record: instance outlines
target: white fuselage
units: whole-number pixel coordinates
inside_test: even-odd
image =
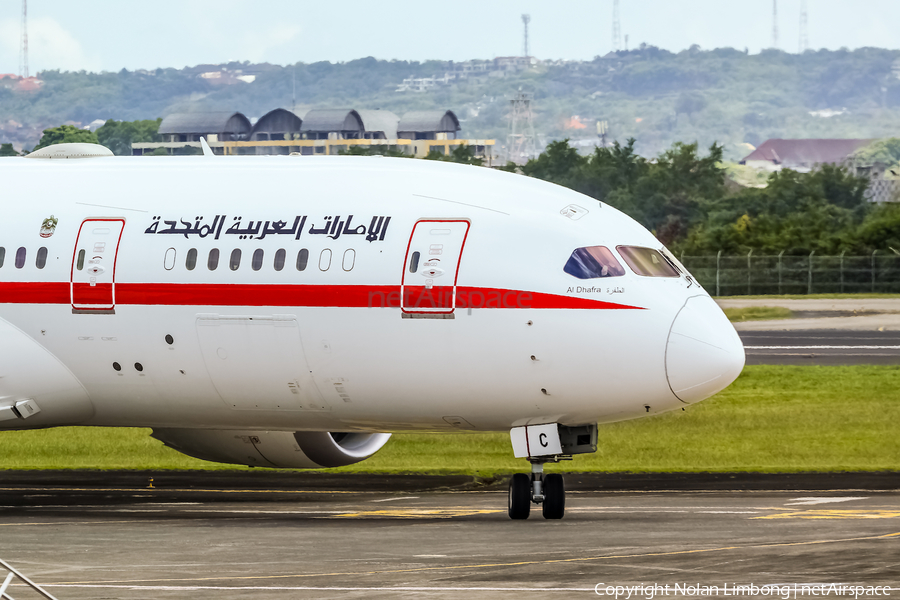
[[[661,249],[659,241],[629,217],[578,193],[533,179],[477,167],[375,157],[146,157],[72,160],[2,159],[3,205],[0,244],[6,254],[0,270],[0,408],[31,398],[41,411],[27,418],[0,420],[0,429],[78,425],[302,431],[501,430],[532,423],[579,424],[622,420],[670,410],[711,395],[733,381],[743,366],[743,350],[733,329],[705,292],[687,277],[646,277],[626,267],[621,276],[578,279],[562,270],[575,248],[625,245]],[[209,270],[210,250],[219,250],[217,268]],[[297,270],[300,250],[308,251],[304,270]],[[47,249],[43,269],[36,264],[42,247]],[[233,250],[241,250],[240,265],[232,265]]]

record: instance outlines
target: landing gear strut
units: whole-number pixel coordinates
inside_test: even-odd
[[[543,463],[571,460],[572,455],[595,452],[597,448],[597,424],[574,426],[568,426],[555,423],[512,427],[510,433],[514,454],[518,458],[527,458],[532,466],[530,477],[526,474],[515,474],[510,481],[508,501],[508,512],[510,519],[528,519],[532,503],[541,505],[543,517],[547,519],[562,519],[565,512],[565,492],[563,478],[560,474],[543,474]]]
[[[541,505],[543,517],[547,519],[562,519],[565,511],[565,495],[563,477],[559,474],[543,474],[543,465],[545,461],[538,459],[531,459],[532,472],[530,477],[521,473],[513,475],[509,488],[509,507],[508,512],[511,519],[528,519],[532,503]]]

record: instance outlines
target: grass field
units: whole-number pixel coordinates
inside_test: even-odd
[[[804,300],[827,299],[848,299],[853,300],[876,299],[900,299],[900,294],[878,293],[832,293],[830,294],[808,294],[764,295],[715,296],[716,300],[725,300],[729,299],[738,300]]]
[[[786,308],[781,307],[753,306],[754,307],[736,308],[726,308],[722,310],[731,322],[739,322],[763,320],[787,319],[793,317],[793,312]]]
[[[900,470],[900,367],[859,366],[845,367],[749,366],[732,386],[713,398],[678,412],[600,427],[598,453],[547,467],[548,471],[670,472],[675,471],[751,471],[774,472],[872,470]],[[147,429],[59,428],[24,432],[0,432],[0,469],[246,469],[200,461],[179,454],[149,437]],[[359,464],[325,471],[340,472],[421,473],[460,473],[487,476],[526,470],[526,461],[513,459],[507,433],[455,435],[397,434],[380,453]]]

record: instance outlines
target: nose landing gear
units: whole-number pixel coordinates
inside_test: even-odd
[[[547,519],[562,519],[565,511],[565,494],[563,478],[560,474],[543,474],[543,460],[531,460],[532,472],[530,476],[520,473],[513,475],[510,481],[508,510],[509,518],[518,520],[529,518],[532,503],[541,505],[543,517]]]
[[[520,520],[529,518],[532,503],[541,505],[543,517],[547,519],[562,519],[565,512],[565,490],[562,474],[543,474],[543,463],[571,460],[573,454],[595,452],[597,447],[597,425],[567,426],[551,423],[547,424],[520,426],[511,429],[510,433],[514,454],[518,458],[527,458],[532,466],[532,474],[516,474],[510,479],[508,501],[508,514],[511,519]]]

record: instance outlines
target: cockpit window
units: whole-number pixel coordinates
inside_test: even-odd
[[[609,249],[603,246],[581,247],[572,253],[564,268],[564,272],[580,279],[588,279],[606,277],[616,277],[625,275],[625,270],[613,255]]]
[[[619,253],[631,269],[638,275],[653,277],[679,277],[680,275],[676,268],[658,251],[650,248],[630,246],[618,246],[617,249]]]

